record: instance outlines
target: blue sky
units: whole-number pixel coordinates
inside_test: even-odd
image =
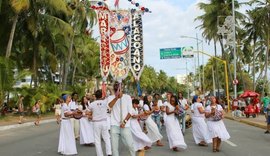
[[[209,2],[206,0],[135,0],[135,1],[148,8],[153,12],[144,14],[143,19],[144,48],[144,54],[145,64],[150,65],[156,69],[156,71],[162,70],[166,72],[170,76],[175,76],[178,74],[185,74],[186,72],[184,69],[186,65],[186,59],[174,59],[160,60],[159,48],[163,48],[178,47],[191,46],[196,47],[196,40],[187,38],[180,38],[180,36],[185,36],[196,37],[196,33],[199,39],[202,39],[200,30],[195,28],[201,23],[193,20],[198,16],[204,13],[196,6],[200,2]],[[197,56],[193,59],[188,59],[187,62],[189,72],[194,72],[195,62],[196,60],[196,66],[198,66],[198,60]],[[135,8],[126,0],[120,0],[120,9]],[[205,42],[203,44],[203,49],[208,53],[213,55],[213,45]],[[205,64],[209,57],[200,55],[199,58],[199,64]],[[109,6],[113,9],[113,5],[114,0],[107,0]],[[98,35],[97,29],[95,29],[94,34]],[[202,49],[202,44],[199,44],[200,50]]]

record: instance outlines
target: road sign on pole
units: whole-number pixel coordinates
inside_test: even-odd
[[[193,47],[191,46],[187,46],[189,47],[182,47],[181,51],[182,53],[182,57],[185,58],[190,58],[194,57]]]
[[[181,48],[179,47],[175,47],[177,48],[164,48],[160,49],[160,59],[172,59],[181,58],[182,56]]]

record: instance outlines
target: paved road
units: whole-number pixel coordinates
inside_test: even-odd
[[[225,123],[229,131],[231,138],[229,142],[223,142],[221,152],[217,153],[212,153],[211,145],[208,147],[202,147],[195,145],[192,136],[191,129],[186,130],[185,140],[188,146],[188,149],[184,151],[176,152],[169,150],[168,143],[166,137],[163,139],[164,147],[153,146],[152,149],[146,152],[146,156],[174,156],[178,155],[183,156],[241,156],[265,156],[269,155],[270,139],[270,135],[263,134],[264,130],[259,128],[254,127],[237,122],[236,121],[226,120]],[[37,127],[35,126],[24,127],[2,131],[0,131],[0,156],[18,156],[16,155],[25,156],[58,156],[57,149],[58,142],[59,126],[55,122],[43,124]],[[77,143],[77,148],[80,156],[95,156],[95,147],[82,146]],[[122,148],[120,155],[123,156],[127,156],[128,154],[126,149]],[[167,136],[164,132],[162,136]]]

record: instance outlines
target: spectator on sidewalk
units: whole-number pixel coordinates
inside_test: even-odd
[[[269,98],[267,93],[265,93],[265,95],[262,100],[263,107],[263,111],[265,115],[266,120],[267,122],[268,117],[267,113],[267,109],[270,101],[270,98]]]
[[[57,124],[59,124],[61,120],[61,107],[63,102],[64,104],[64,101],[62,99],[58,98],[57,97],[56,103],[55,103],[53,108],[55,109],[55,115]]]
[[[25,96],[21,95],[19,97],[18,103],[17,101],[19,116],[20,114],[19,119],[19,124],[22,124],[24,119],[24,107],[23,103],[24,97]]]
[[[266,129],[265,134],[269,134],[270,132],[270,106],[269,104],[266,110],[267,110],[267,131]]]
[[[40,123],[41,113],[40,105],[41,107],[41,101],[39,100],[37,101],[36,102],[32,108],[32,111],[36,116],[37,117],[35,122],[34,123],[37,127]]]

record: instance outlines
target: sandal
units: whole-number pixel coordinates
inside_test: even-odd
[[[172,147],[173,151],[178,152],[176,151],[180,151],[176,148],[178,147],[173,147],[173,149]]]

